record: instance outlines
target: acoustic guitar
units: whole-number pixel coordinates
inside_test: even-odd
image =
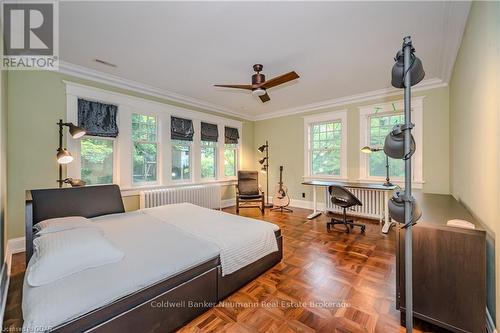
[[[273,199],[273,205],[277,207],[285,207],[289,205],[290,203],[290,199],[288,195],[288,191],[287,187],[283,184],[282,176],[283,170],[283,166],[280,166],[280,179],[278,184],[276,185],[274,194]]]

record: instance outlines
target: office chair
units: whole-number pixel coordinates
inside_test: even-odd
[[[338,185],[333,185],[328,188],[331,198],[331,202],[335,205],[340,206],[343,210],[343,219],[338,219],[332,218],[330,222],[327,223],[327,230],[330,231],[332,226],[338,224],[342,224],[346,226],[346,232],[348,233],[356,226],[361,227],[361,232],[364,233],[366,226],[363,224],[354,223],[353,219],[347,219],[346,210],[351,207],[359,205],[362,206],[362,204],[358,198],[352,194],[349,190],[342,186]]]

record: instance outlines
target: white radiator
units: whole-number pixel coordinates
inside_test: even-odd
[[[347,210],[347,214],[357,216],[378,219],[384,219],[385,203],[385,198],[384,196],[385,192],[381,190],[368,189],[360,188],[355,188],[345,187],[350,191],[362,202],[363,206],[354,206]],[[332,204],[328,190],[326,187],[325,198],[326,206],[326,210],[337,213],[342,213],[342,208],[338,206]]]
[[[140,208],[147,208],[170,204],[188,202],[202,207],[214,209],[221,207],[221,191],[220,193],[221,186],[217,184],[213,185],[199,185],[178,187],[164,188],[142,191],[140,193]]]

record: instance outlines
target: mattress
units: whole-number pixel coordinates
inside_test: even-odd
[[[280,230],[277,225],[270,223],[214,210],[204,208],[188,203],[181,203],[142,209],[143,212],[198,238],[214,244],[219,248],[222,276],[228,275],[278,250],[277,240],[274,232]]]
[[[125,253],[125,257],[119,262],[85,270],[49,284],[38,287],[32,287],[24,283],[22,305],[24,321],[23,330],[28,331],[45,331],[114,301],[157,282],[190,269],[219,255],[219,248],[212,243],[189,234],[174,226],[161,221],[140,211],[127,213],[108,215],[91,219],[103,232],[106,238]]]

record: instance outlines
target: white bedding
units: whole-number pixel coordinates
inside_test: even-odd
[[[40,287],[31,287],[25,281],[23,289],[23,300],[22,305],[24,321],[23,329],[28,332],[41,332],[63,323],[168,277],[189,269],[219,255],[219,248],[213,244],[183,232],[176,227],[153,218],[141,212],[109,215],[92,219],[92,223],[102,230],[106,238],[125,254],[124,258],[119,262],[85,270]]]
[[[231,273],[254,262],[270,253],[278,251],[277,241],[274,232],[280,229],[275,224],[213,210],[209,210],[189,203],[182,203],[143,209],[143,212],[176,227],[197,237],[217,245],[220,251],[220,257],[223,276]]]

